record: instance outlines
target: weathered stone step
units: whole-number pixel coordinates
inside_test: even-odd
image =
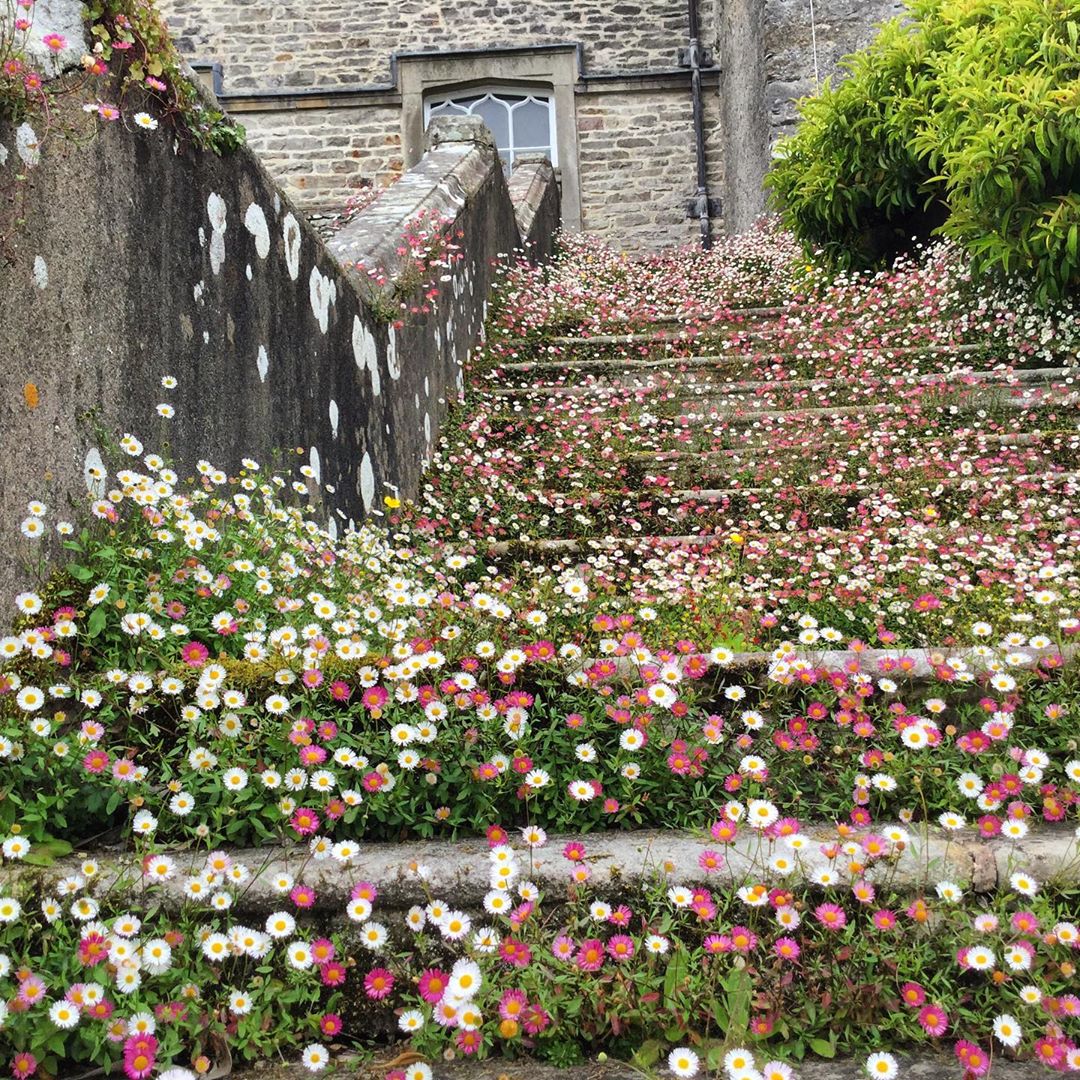
[[[889,493],[904,496],[926,492],[930,488],[946,488],[957,487],[972,491],[980,487],[1008,484],[1034,483],[1043,484],[1052,481],[1054,485],[1080,485],[1080,472],[1070,471],[1040,474],[1013,474],[1007,467],[991,471],[970,476],[914,477],[907,483],[892,483]],[[738,486],[727,488],[689,488],[667,492],[670,497],[682,501],[712,502],[726,500],[741,496],[766,497],[777,494],[777,488],[765,486],[754,487]],[[811,503],[816,495],[864,495],[883,490],[883,483],[853,483],[845,482],[830,484],[812,480],[807,482],[810,490],[803,492]],[[893,476],[894,482],[900,478]]]
[[[652,357],[614,356],[497,362],[495,366],[498,372],[517,372],[522,373],[571,371],[594,372],[647,371],[671,367],[704,368],[709,369],[741,362],[820,362],[820,358],[803,355],[799,352],[743,354],[733,349],[723,353]],[[955,346],[907,346],[894,348],[845,346],[828,347],[830,356],[861,355],[900,359],[916,356],[969,355],[984,353],[988,350],[984,345],[964,344]],[[679,343],[696,344],[699,339],[693,338]],[[626,344],[625,340],[598,344]],[[584,339],[592,343],[596,339]]]
[[[664,408],[651,408],[660,423],[678,420],[681,424],[694,423],[722,422],[733,427],[759,424],[764,420],[777,420],[800,424],[820,419],[824,429],[834,420],[846,417],[874,415],[917,416],[923,410],[938,410],[947,406],[966,413],[981,409],[995,408],[1015,412],[1030,412],[1036,409],[1075,412],[1080,404],[1080,392],[1049,387],[1030,387],[1021,389],[974,387],[967,394],[952,391],[947,399],[944,394],[932,403],[925,401],[820,407],[756,408],[753,402],[671,398],[651,403]],[[627,391],[621,390],[621,398],[582,406],[573,413],[562,414],[539,409],[537,421],[550,415],[568,420],[579,418],[583,414],[605,416],[611,409],[626,405]],[[520,422],[522,413],[496,413],[488,418],[491,424]],[[559,399],[548,394],[544,401],[554,409]],[[572,405],[578,400],[572,397],[562,400]]]
[[[452,1062],[434,1062],[435,1080],[641,1080],[649,1074],[637,1066],[607,1059],[566,1067],[543,1064],[534,1061],[493,1058],[483,1061],[464,1059]],[[903,1080],[959,1080],[955,1056],[929,1049],[907,1052],[895,1048],[894,1055],[898,1062]],[[865,1059],[838,1059],[829,1060],[813,1059],[790,1063],[796,1080],[866,1080]],[[1047,1080],[1049,1074],[1045,1066],[1034,1061],[1017,1062],[995,1057],[991,1080]],[[235,1073],[236,1080],[310,1080],[310,1073],[298,1066],[276,1066],[253,1074]],[[764,1046],[754,1051],[759,1067],[775,1058],[786,1059],[783,1053]],[[388,1057],[369,1073],[359,1074],[366,1080],[380,1080],[394,1059]]]
[[[488,344],[516,348],[533,345],[539,342],[546,344],[574,344],[582,340],[604,343],[624,342],[628,340],[643,339],[649,340],[696,336],[709,329],[721,326],[728,330],[738,329],[743,323],[781,318],[803,310],[798,306],[759,306],[755,307],[734,307],[722,309],[709,316],[690,316],[674,313],[670,316],[655,316],[646,320],[622,321],[624,325],[634,327],[621,333],[616,320],[606,320],[600,323],[580,323],[580,334],[557,334],[549,336],[543,333],[544,327],[537,328],[542,332],[535,336],[524,337],[504,336],[497,332],[489,334]],[[640,328],[649,325],[678,328],[674,332],[656,331],[650,333]]]
[[[662,507],[723,503],[725,512],[733,512],[732,502],[740,506],[749,500],[754,508],[773,503],[775,512],[799,511],[802,515],[849,513],[857,504],[836,506],[838,500],[850,501],[883,492],[883,482],[871,483],[808,481],[799,489],[797,503],[786,486],[737,486],[721,488],[696,487],[675,490],[647,478],[634,490],[545,489],[519,488],[518,493],[529,501],[548,506],[562,504],[572,508],[611,509],[647,515]],[[1004,468],[994,474],[930,478],[912,477],[908,483],[899,483],[897,477],[890,477],[889,494],[906,501],[929,499],[939,508],[946,493],[958,494],[961,498],[989,489],[1015,500],[1021,494],[1036,494],[1059,489],[1070,495],[1080,491],[1080,473],[1073,471],[1038,474],[1015,474]],[[1017,493],[1009,489],[1021,484],[1038,485],[1037,491]]]
[[[481,543],[479,548],[491,557],[507,555],[523,556],[570,555],[588,552],[624,553],[642,550],[651,552],[668,548],[713,548],[734,551],[733,537],[738,536],[741,546],[755,541],[772,542],[797,535],[802,544],[821,546],[837,546],[850,539],[856,530],[824,526],[814,526],[804,531],[792,528],[763,531],[752,529],[709,531],[679,534],[640,533],[632,535],[514,539]],[[1064,520],[1042,519],[1038,521],[1019,523],[1024,533],[1056,535],[1080,534],[1080,518],[1075,517]],[[861,527],[857,530],[861,540],[866,543],[876,538],[883,540],[911,531],[906,525],[893,524],[869,528]],[[920,528],[918,537],[930,543],[947,535],[955,535],[955,530],[946,527]],[[974,528],[961,532],[966,536],[976,535],[984,540],[995,538],[995,533]]]
[[[234,904],[236,914],[264,915],[287,906],[272,880],[280,874],[298,875],[317,892],[321,912],[343,912],[356,881],[369,880],[379,887],[378,911],[400,911],[425,902],[430,894],[447,897],[462,908],[477,910],[490,887],[487,839],[366,843],[359,840],[357,856],[347,864],[310,858],[305,844],[224,849],[254,872]],[[907,894],[920,891],[945,877],[979,894],[995,891],[1019,865],[1044,884],[1080,885],[1080,862],[1073,828],[1038,824],[1023,840],[982,840],[966,833],[948,833],[936,826],[912,824],[905,827],[912,841],[867,871],[868,880],[888,880],[890,887]],[[659,873],[683,884],[733,888],[747,882],[773,879],[766,866],[770,847],[752,829],[744,828],[734,842],[724,846],[725,867],[707,874],[697,863],[703,846],[717,846],[706,835],[680,830],[597,831],[584,837],[594,887],[633,891]],[[141,888],[142,860],[135,853],[87,850],[42,869],[7,861],[0,868],[0,889],[24,891],[28,885],[49,896],[61,878],[79,873],[85,857],[95,858],[99,868],[88,890],[97,897],[119,889],[130,898],[127,906],[136,913],[152,903],[173,911],[189,903],[184,881],[205,867],[205,851],[174,852],[177,873],[147,893]],[[530,877],[552,901],[564,893],[569,880],[562,847],[575,836],[550,836],[547,847],[531,851]],[[804,831],[813,840],[824,843],[837,838],[835,825],[808,825]],[[810,855],[803,859],[803,866],[822,861]],[[880,822],[873,831],[885,833]],[[787,882],[802,878],[798,871]]]
[[[887,441],[891,451],[895,452],[902,448],[906,455],[916,450],[940,448],[960,442],[1003,447],[1040,447],[1051,453],[1060,449],[1056,444],[1076,443],[1066,448],[1080,449],[1080,429],[1003,433],[984,433],[972,430],[957,433],[951,432],[933,436],[903,437],[891,432]],[[805,443],[781,447],[765,445],[699,451],[673,450],[627,451],[620,459],[640,463],[695,462],[746,457],[748,453],[766,452],[772,457],[790,454],[805,456],[808,450],[820,450],[820,442],[815,438]],[[853,437],[841,431],[834,440],[850,446],[862,441],[871,447],[882,445],[878,432],[862,433]]]
[[[713,396],[718,401],[733,399],[742,404],[749,404],[740,395],[778,396],[790,391],[823,391],[832,388],[852,389],[850,379],[845,377],[767,379],[763,380],[687,381],[673,377],[668,384],[655,383],[630,387],[620,384],[591,382],[567,384],[549,383],[488,387],[480,391],[484,396],[493,398],[542,397],[555,399],[588,397],[625,399],[626,389],[633,389],[645,394],[670,390]],[[915,386],[948,391],[959,391],[966,387],[1035,387],[1072,385],[1075,375],[1074,369],[1057,367],[1023,369],[954,370],[922,374],[915,377],[859,375],[858,388],[861,392],[873,387],[899,391],[908,390]]]
[[[513,450],[511,459],[518,474],[546,475],[556,490],[586,487],[586,482],[606,489],[622,481],[625,486],[656,484],[679,486],[680,477],[690,476],[697,487],[732,486],[733,479],[744,485],[795,472],[800,478],[835,477],[854,470],[862,474],[848,482],[858,482],[871,468],[877,476],[896,476],[902,484],[917,469],[921,478],[1001,475],[1004,469],[1025,467],[1028,472],[1042,460],[1063,471],[1080,463],[1080,430],[1069,432],[1025,432],[993,435],[976,441],[971,436],[946,434],[893,441],[885,448],[872,434],[836,432],[826,453],[821,453],[820,437],[812,434],[789,445],[755,441],[723,449],[633,449],[609,441],[598,455],[592,447],[565,446],[555,462],[545,461],[543,449]],[[956,472],[955,447],[962,444],[965,452],[996,456],[988,460],[975,458],[966,474]],[[997,460],[1003,455],[1010,455],[1010,460]]]
[[[912,452],[906,453],[904,469],[864,463],[855,458],[808,459],[805,453],[775,455],[769,452],[725,451],[669,456],[639,454],[636,459],[590,459],[586,454],[570,466],[566,457],[562,459],[569,471],[566,476],[550,476],[544,493],[586,494],[594,504],[612,496],[649,493],[661,498],[678,499],[694,498],[697,491],[708,490],[730,497],[740,494],[766,495],[786,490],[786,485],[796,481],[807,490],[849,494],[879,490],[887,483],[901,496],[930,487],[963,485],[970,481],[1004,483],[1027,482],[1047,476],[1064,476],[1080,464],[1080,441],[1070,449],[1060,445],[1030,445],[1022,453],[1022,460],[986,463],[965,473],[957,472],[955,462],[946,452],[921,457]]]

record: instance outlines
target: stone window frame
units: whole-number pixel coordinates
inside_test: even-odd
[[[559,164],[556,173],[560,183],[563,225],[572,231],[582,228],[581,195],[578,157],[575,89],[581,69],[581,46],[576,43],[558,45],[435,52],[397,53],[394,58],[398,84],[402,98],[401,121],[402,148],[406,169],[415,164],[423,154],[425,142],[425,98],[496,86],[506,90],[539,91],[551,95],[555,114],[554,138]]]

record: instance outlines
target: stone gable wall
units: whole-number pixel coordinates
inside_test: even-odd
[[[586,72],[594,74],[639,70],[664,70],[676,66],[677,50],[686,44],[686,0],[475,0],[368,0],[288,0],[284,3],[243,0],[166,0],[161,6],[181,49],[189,56],[210,58],[223,62],[225,91],[277,88],[346,87],[390,83],[390,57],[397,51],[483,48],[581,41]]]

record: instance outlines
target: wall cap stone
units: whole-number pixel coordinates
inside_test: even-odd
[[[467,143],[490,148],[494,153],[496,144],[492,135],[481,117],[473,115],[466,116],[442,116],[433,118],[428,125],[426,136],[426,148],[429,152],[447,143]]]
[[[432,145],[417,164],[383,192],[371,206],[362,211],[327,242],[327,247],[364,294],[392,299],[396,280],[400,278],[412,257],[400,254],[401,237],[422,212],[453,223],[482,188],[491,182],[505,188],[505,181],[493,140],[479,116],[438,118],[431,125],[435,130]],[[387,283],[379,285],[368,275],[379,270]],[[518,247],[518,237],[511,246]]]

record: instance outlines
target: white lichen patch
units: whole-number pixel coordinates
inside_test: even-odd
[[[396,331],[391,326],[388,330],[387,347],[387,369],[391,379],[395,381],[399,379],[401,374],[401,370],[398,358]]]
[[[266,347],[260,344],[258,351],[256,362],[257,369],[261,382],[265,382],[267,378],[269,367],[269,359]]]
[[[302,233],[298,222],[293,214],[289,212],[283,220],[283,236],[287,268],[292,280],[297,280],[299,275]]]
[[[211,192],[207,200],[207,211],[211,227],[211,234],[209,247],[212,272],[217,275],[220,271],[225,259],[225,240],[227,209],[225,202],[217,193]]]
[[[360,472],[360,492],[365,512],[370,512],[374,501],[375,489],[375,476],[370,456],[366,451],[361,461]]]
[[[268,256],[270,248],[270,238],[268,226],[264,211],[257,203],[252,202],[245,211],[244,224],[248,232],[254,237],[257,255],[260,259],[264,259]]]
[[[0,143],[0,166],[5,165],[9,156],[9,152],[6,146]]]
[[[46,261],[41,255],[37,255],[34,260],[32,272],[32,279],[33,283],[38,289],[43,290],[48,286],[49,278],[48,267]]]
[[[321,460],[318,449],[314,446],[311,446],[309,456],[309,463],[312,474],[312,478],[317,486],[321,484]]]
[[[333,437],[337,437],[339,425],[339,408],[336,401],[331,399],[329,403],[328,413]]]
[[[336,282],[330,278],[323,275],[317,266],[313,266],[309,279],[309,297],[312,310],[318,322],[321,331],[325,334],[328,330],[330,305],[336,302]]]
[[[23,163],[28,167],[34,167],[38,165],[41,159],[39,139],[34,129],[29,122],[24,122],[17,128],[15,137],[16,141],[16,150]]]
[[[381,392],[381,381],[379,369],[377,345],[374,337],[359,317],[354,315],[352,338],[352,346],[356,365],[361,372],[367,370],[370,374],[372,395],[377,398]]]
[[[103,497],[106,489],[107,472],[101,455],[97,448],[91,446],[84,459],[84,479],[89,493],[99,498]]]

